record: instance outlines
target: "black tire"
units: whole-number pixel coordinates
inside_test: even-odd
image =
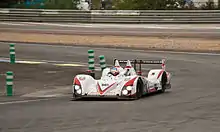
[[[162,89],[163,90],[159,90],[159,93],[164,93],[166,89],[167,77],[166,72],[163,72],[161,81]]]
[[[82,99],[82,98],[78,96],[78,97],[74,94],[73,93],[72,101],[77,101],[81,99]]]
[[[135,99],[140,99],[142,97],[143,91],[143,83],[141,79],[139,78],[137,83],[136,92],[137,90],[135,97]]]
[[[72,96],[72,101],[76,101],[77,99],[76,95],[73,93]]]

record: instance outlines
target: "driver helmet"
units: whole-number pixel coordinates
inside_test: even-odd
[[[115,67],[112,67],[110,70],[111,74],[115,76],[117,76],[119,74],[119,70]]]

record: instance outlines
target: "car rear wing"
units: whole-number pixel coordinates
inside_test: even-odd
[[[130,61],[133,65],[134,63],[139,64],[163,64],[163,61],[161,60],[130,60]],[[119,63],[127,63],[127,60],[118,60]],[[115,60],[117,60],[116,58]]]
[[[134,69],[136,70],[137,68],[137,63],[139,66],[139,71],[137,71],[141,74],[142,73],[141,66],[143,64],[161,64],[162,69],[165,70],[165,64],[166,60],[165,59],[157,60],[140,60],[134,59],[136,60],[129,60],[131,64],[133,64]],[[126,64],[128,60],[123,60],[114,59],[114,64],[116,60],[118,60],[119,63],[123,63]]]

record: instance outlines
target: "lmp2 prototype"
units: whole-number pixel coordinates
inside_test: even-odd
[[[74,77],[72,91],[74,101],[75,100],[83,98],[93,98],[91,97],[100,98],[107,98],[130,99],[138,99],[147,94],[157,92],[163,93],[167,89],[171,89],[171,74],[165,70],[165,59],[159,60],[120,60],[114,59],[114,66],[110,68],[103,69],[102,74],[100,79],[94,79],[94,77],[90,75],[84,74],[77,75]],[[142,76],[141,65],[143,64],[161,64],[162,69],[153,69],[149,71],[147,76]],[[124,68],[120,66],[120,62],[126,64]],[[140,71],[136,72],[136,65],[139,64],[139,70]],[[133,68],[131,64],[134,64]]]

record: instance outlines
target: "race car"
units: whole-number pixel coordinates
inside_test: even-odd
[[[76,75],[73,80],[72,93],[74,100],[85,98],[107,98],[128,99],[139,99],[144,95],[156,92],[164,93],[166,89],[171,89],[171,74],[165,70],[165,59],[159,60],[120,60],[114,59],[114,67],[108,67],[102,70],[102,74],[100,79],[95,79],[92,75],[82,74]],[[141,65],[143,64],[161,64],[162,69],[153,69],[149,71],[147,76],[142,76]],[[136,67],[139,63],[139,70],[140,71],[136,72]],[[121,63],[127,64],[124,68],[119,64]],[[135,64],[133,68],[131,64]]]

